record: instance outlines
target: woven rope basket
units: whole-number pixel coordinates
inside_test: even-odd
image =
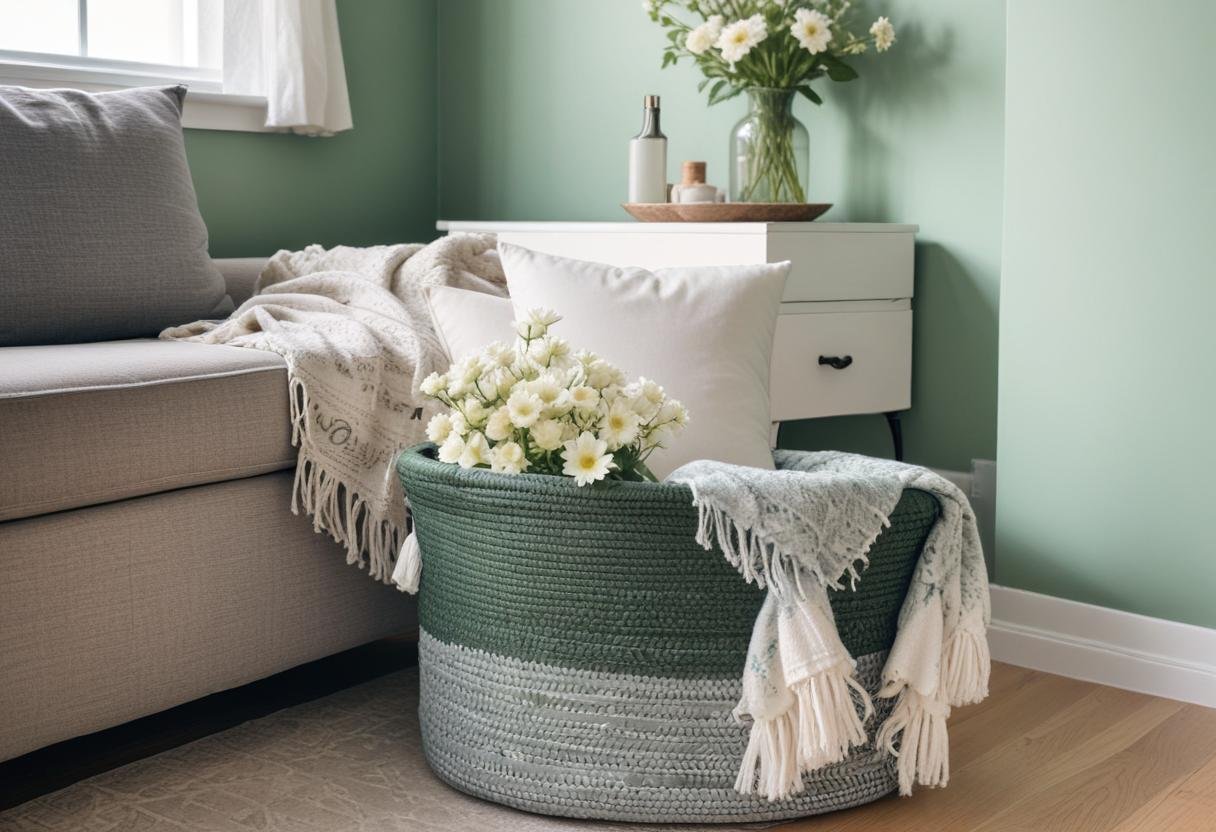
[[[543,814],[640,822],[742,822],[797,817],[866,803],[892,792],[897,786],[891,758],[866,744],[841,763],[807,776],[805,793],[779,803],[736,793],[733,787],[749,733],[730,716],[740,694],[739,678],[763,592],[744,582],[718,551],[706,551],[693,541],[698,517],[687,486],[607,481],[580,489],[569,479],[536,475],[507,476],[438,463],[432,446],[419,446],[401,454],[396,466],[410,503],[424,563],[419,597],[421,697],[420,715],[425,755],[436,774],[459,790],[506,805]],[[915,562],[939,509],[933,496],[909,489],[869,554],[871,562],[854,592],[833,593],[832,606],[842,639],[858,663],[858,678],[874,694]]]

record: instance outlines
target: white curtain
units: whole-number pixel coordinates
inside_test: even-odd
[[[341,49],[335,0],[224,0],[224,52],[223,56],[224,92],[267,97],[267,127],[312,136],[326,136],[353,127]]]

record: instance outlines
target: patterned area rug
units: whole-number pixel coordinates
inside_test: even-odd
[[[289,709],[105,773],[0,814],[0,832],[24,830],[67,832],[140,832],[165,830],[197,832],[447,832],[605,832],[762,829],[774,824],[735,826],[649,826],[565,820],[527,814],[469,797],[446,786],[432,774],[421,752],[417,714],[418,674],[413,668]]]

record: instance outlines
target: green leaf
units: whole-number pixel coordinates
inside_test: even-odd
[[[661,65],[661,69],[676,63],[677,59],[676,55],[669,51],[664,52],[664,53]]]
[[[797,87],[797,92],[818,106],[823,103],[822,98],[809,86],[804,85]]]
[[[727,86],[728,81],[724,79],[718,81],[711,87],[709,95],[709,104],[713,106],[726,98],[720,98],[719,95],[723,88]]]
[[[706,77],[699,82],[697,86],[697,92],[699,93],[703,92],[706,86],[710,83],[711,79],[710,77]]]
[[[831,80],[839,82],[845,82],[853,80],[859,77],[857,72],[850,66],[837,58],[825,53],[820,58],[820,63],[826,67],[828,76]]]

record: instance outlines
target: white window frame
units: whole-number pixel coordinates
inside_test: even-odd
[[[184,84],[188,89],[181,122],[186,128],[257,132],[269,132],[266,127],[267,99],[263,96],[224,94],[219,70],[131,62],[75,55],[63,55],[0,49],[0,83],[37,88],[70,88],[93,92],[116,90],[134,87]]]

